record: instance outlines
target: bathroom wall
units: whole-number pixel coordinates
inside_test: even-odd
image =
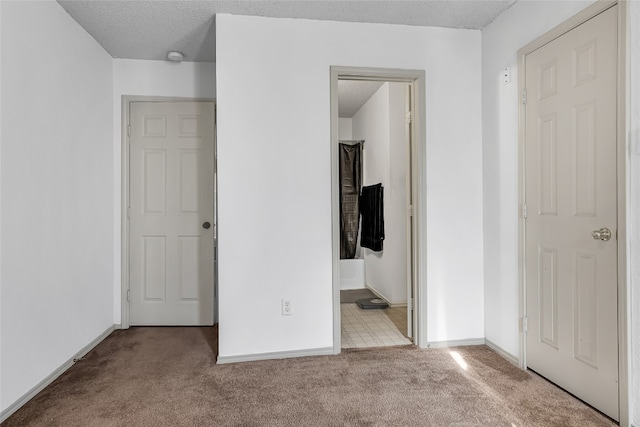
[[[338,126],[339,128],[339,140],[353,140],[352,133],[352,118],[339,118]]]
[[[354,116],[352,120],[353,139],[365,139],[363,162],[363,185],[384,184],[384,202],[385,236],[383,252],[375,252],[365,248],[363,252],[365,260],[365,274],[367,287],[372,289],[393,304],[403,304],[407,302],[406,281],[406,188],[405,145],[406,141],[405,124],[405,99],[406,83],[385,83],[363,106]]]

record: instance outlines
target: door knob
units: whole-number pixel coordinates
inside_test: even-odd
[[[599,230],[593,230],[592,235],[593,239],[597,240],[608,241],[611,239],[611,231],[607,228],[602,228]]]
[[[211,225],[210,224],[209,222],[204,222],[202,225],[203,228],[205,229],[209,229]]]

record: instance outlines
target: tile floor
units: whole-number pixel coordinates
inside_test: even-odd
[[[362,310],[355,304],[350,304],[346,303],[341,305],[342,337],[342,348],[359,348],[402,345],[412,344],[394,324],[387,315],[384,310],[379,309],[371,310]]]
[[[407,337],[407,307],[390,307],[384,310],[384,311],[387,316],[401,333],[403,336]]]

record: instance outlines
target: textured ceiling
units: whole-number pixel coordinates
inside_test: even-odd
[[[115,58],[164,60],[169,49],[184,52],[186,61],[215,61],[215,31],[213,18],[216,13],[306,19],[380,23],[477,29],[484,27],[510,6],[515,0],[344,0],[284,0],[278,1],[264,0],[252,1],[130,0],[58,0],[59,4]]]
[[[339,118],[352,118],[377,90],[385,83],[381,81],[365,81],[343,80],[338,80],[338,102]]]

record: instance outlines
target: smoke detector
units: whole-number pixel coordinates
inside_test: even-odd
[[[167,59],[174,62],[181,62],[184,58],[184,57],[183,53],[176,51],[169,51],[167,55]]]

